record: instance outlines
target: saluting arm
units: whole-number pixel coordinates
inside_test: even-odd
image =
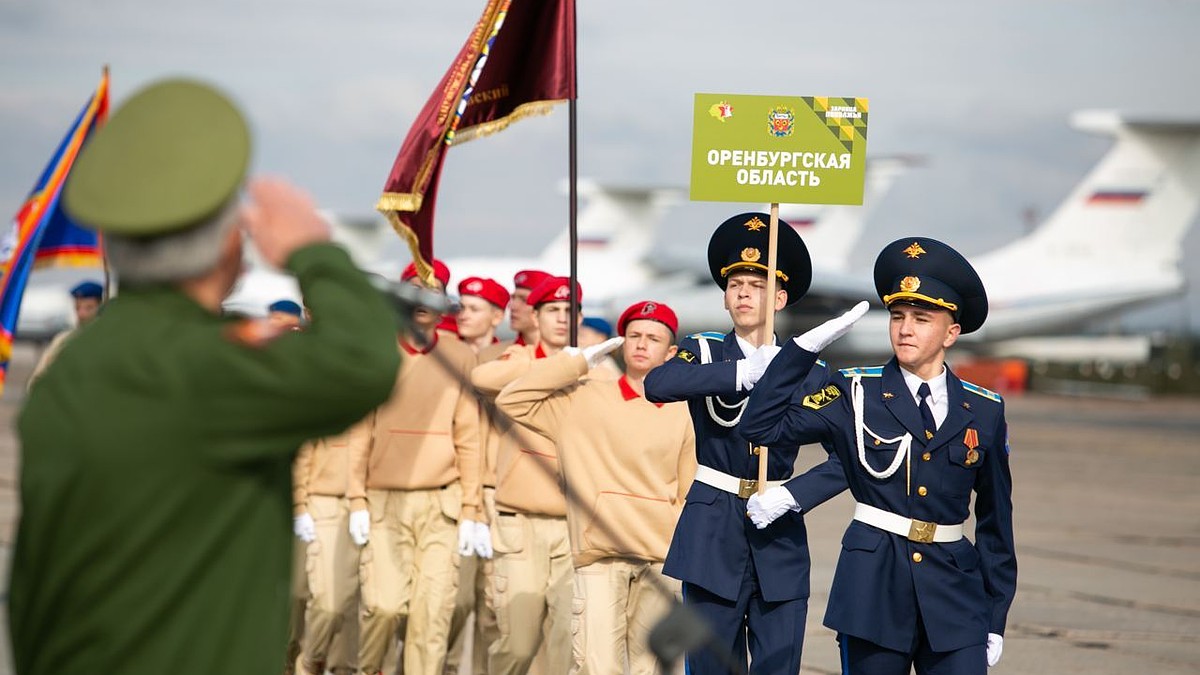
[[[581,354],[572,355],[564,352],[549,358],[533,361],[527,372],[504,387],[496,399],[496,405],[504,413],[523,426],[553,441],[557,441],[561,421],[567,413],[570,403],[570,393],[583,375],[587,374],[589,368],[586,358]]]
[[[507,348],[501,356],[494,360],[477,365],[471,372],[471,384],[479,394],[493,400],[505,386],[523,374],[529,367],[532,360],[524,346],[512,345]]]
[[[739,431],[744,438],[757,445],[797,445],[824,440],[826,428],[820,420],[806,413],[801,403],[804,393],[799,389],[817,361],[817,355],[797,346],[793,340],[788,340],[752,391],[739,426]]]
[[[732,396],[738,393],[737,372],[737,361],[718,361],[706,364],[701,363],[698,339],[689,337],[680,342],[676,355],[661,366],[655,368],[648,373],[644,381],[645,394],[648,401],[659,403],[675,402],[711,395]],[[714,349],[722,349],[719,343],[712,345]]]

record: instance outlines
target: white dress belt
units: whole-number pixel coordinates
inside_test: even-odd
[[[963,524],[943,525],[909,518],[862,503],[856,503],[853,519],[892,533],[907,537],[909,540],[921,543],[945,543],[957,541],[963,538]]]
[[[758,481],[754,479],[745,479],[733,476],[703,465],[697,465],[695,480],[720,490],[736,495],[744,500],[757,492]],[[786,481],[777,480],[773,481],[766,481],[766,486],[771,488],[782,484]]]

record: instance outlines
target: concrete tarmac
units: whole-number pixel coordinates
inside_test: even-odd
[[[1144,401],[1091,400],[1031,394],[1006,398],[1010,428],[1019,573],[1018,594],[1009,617],[1001,663],[990,671],[999,674],[1119,674],[1190,675],[1200,672],[1200,399],[1161,398]],[[829,675],[841,672],[833,633],[821,625],[842,534],[852,514],[853,501],[845,494],[807,515],[813,557],[812,594],[802,673]],[[24,383],[36,355],[30,347],[18,344],[0,407],[0,573],[7,590],[8,566],[17,518],[17,470],[19,454],[13,423],[24,394]],[[12,674],[6,626],[0,639],[0,675]],[[805,469],[824,455],[818,448],[804,448],[799,464]]]

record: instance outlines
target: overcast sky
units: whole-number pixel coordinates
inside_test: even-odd
[[[580,175],[622,184],[688,185],[692,94],[697,91],[868,97],[871,107],[868,155],[904,153],[925,156],[929,164],[901,178],[871,219],[853,261],[867,267],[882,243],[916,232],[948,240],[968,254],[983,252],[1023,234],[1027,209],[1046,216],[1109,146],[1108,141],[1070,129],[1069,113],[1086,107],[1200,116],[1199,3],[1167,0],[1025,0],[950,2],[867,0],[839,5],[823,2],[582,0],[579,9]],[[321,205],[348,214],[370,214],[405,132],[473,26],[484,1],[346,0],[188,0],[0,0],[0,207],[13,214],[97,80],[103,63],[111,65],[114,102],[159,76],[186,74],[215,82],[237,99],[255,127],[255,170],[288,175],[312,192]],[[438,255],[532,253],[566,225],[566,199],[556,188],[567,172],[565,107],[547,118],[521,122],[499,136],[454,148],[446,163],[438,214]],[[672,217],[666,245],[700,250],[713,226],[739,206],[706,204],[682,206]],[[1135,319],[1169,324],[1182,311],[1200,326],[1200,292]],[[1200,233],[1185,240],[1191,286],[1200,285]]]

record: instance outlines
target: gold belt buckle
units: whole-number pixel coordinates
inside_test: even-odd
[[[933,543],[935,534],[938,524],[929,522],[912,519],[910,530],[907,537],[910,541],[921,543]]]
[[[739,498],[746,499],[756,493],[758,484],[756,479],[740,479],[738,494]]]

